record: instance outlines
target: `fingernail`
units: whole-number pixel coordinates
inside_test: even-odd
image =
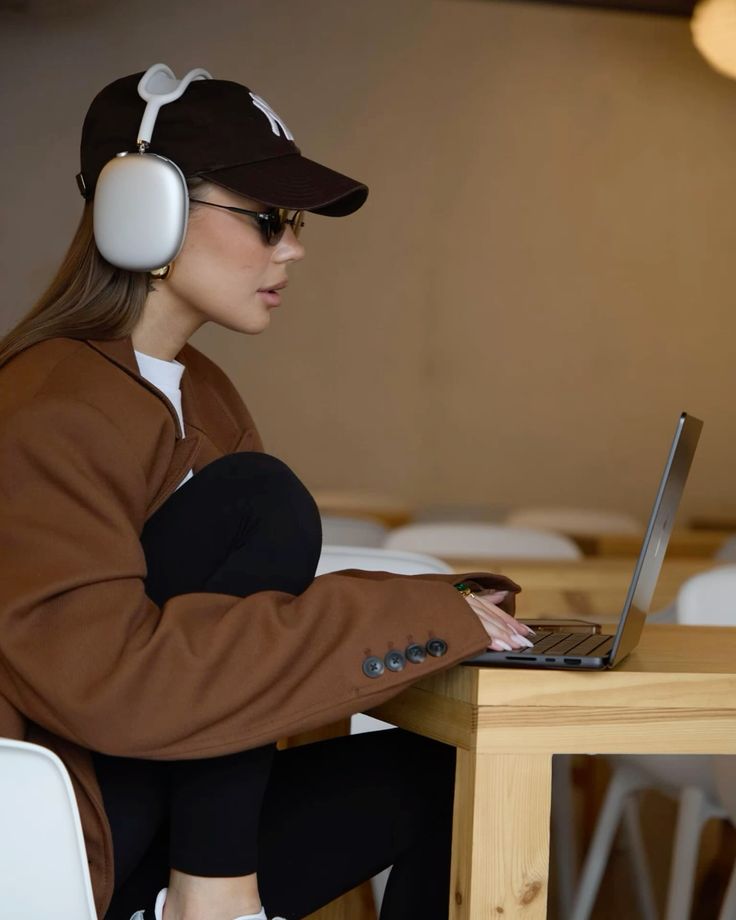
[[[501,640],[495,640],[497,645],[501,647],[502,650],[508,651],[512,651],[512,647],[503,641]]]
[[[518,639],[524,646],[529,648],[533,647],[533,643],[523,636],[519,634],[514,634]]]

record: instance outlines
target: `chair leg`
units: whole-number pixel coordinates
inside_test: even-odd
[[[552,763],[552,820],[551,833],[557,869],[559,915],[563,918],[570,916],[575,891],[578,860],[572,784],[572,755],[554,755]]]
[[[665,916],[666,920],[687,920],[690,916],[695,874],[702,828],[706,820],[717,812],[709,804],[702,789],[692,786],[681,789],[670,871],[670,878]]]
[[[719,915],[718,920],[736,920],[736,864],[734,866],[724,897]]]
[[[390,875],[391,867],[388,868],[379,873],[371,879],[371,885],[375,906],[376,914],[379,915],[382,906],[383,898],[389,875]]]
[[[588,920],[592,912],[614,839],[623,811],[626,798],[641,785],[641,780],[632,772],[623,767],[617,767],[612,776],[583,867],[578,888],[569,920]]]
[[[641,827],[638,798],[633,795],[628,796],[624,804],[624,813],[623,817],[632,872],[635,880],[637,898],[640,914],[643,920],[657,920],[657,908],[652,886],[648,860],[641,831]]]

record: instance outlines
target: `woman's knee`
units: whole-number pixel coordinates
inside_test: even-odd
[[[205,474],[217,483],[212,487],[225,507],[239,514],[239,526],[235,541],[245,558],[249,558],[252,568],[260,569],[267,583],[272,574],[287,576],[287,582],[269,585],[300,594],[312,581],[322,546],[321,518],[313,497],[289,466],[279,459],[267,454],[252,452],[241,452],[223,457],[205,467],[197,476]]]

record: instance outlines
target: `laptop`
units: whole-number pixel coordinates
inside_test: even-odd
[[[487,666],[592,670],[612,668],[625,658],[638,644],[659,576],[680,501],[698,442],[703,422],[683,412],[678,421],[672,442],[615,635],[608,635],[591,631],[592,625],[570,620],[570,631],[565,630],[565,620],[556,620],[554,629],[545,629],[542,621],[535,621],[536,633],[533,647],[509,652],[487,651],[463,663]]]

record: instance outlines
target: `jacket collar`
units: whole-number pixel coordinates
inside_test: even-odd
[[[135,355],[131,334],[121,338],[108,340],[86,339],[87,344],[139,381],[144,386],[156,395],[166,404],[174,419],[177,433],[179,429],[178,417],[175,408],[162,392],[141,375]],[[185,419],[185,425],[200,431],[204,431],[202,418],[198,408],[194,387],[187,365],[187,356],[191,348],[186,343],[176,357],[185,367],[181,382],[182,402],[182,412]]]

